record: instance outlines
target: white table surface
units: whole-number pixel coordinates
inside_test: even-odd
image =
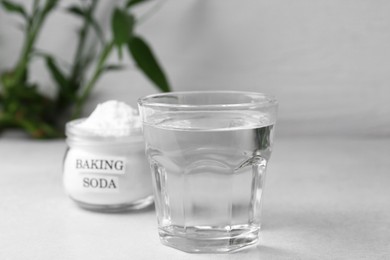
[[[161,245],[157,236],[156,221],[153,208],[137,212],[121,214],[109,214],[95,213],[83,210],[74,205],[66,196],[62,188],[61,167],[65,146],[64,141],[35,141],[12,137],[0,138],[0,259],[167,259],[171,260],[180,259],[371,259],[390,259],[390,140],[380,139],[306,138],[277,138],[273,156],[269,165],[264,202],[264,217],[260,244],[247,250],[232,254],[210,255],[198,255],[186,253]]]

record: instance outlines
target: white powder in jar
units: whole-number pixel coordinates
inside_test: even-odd
[[[138,131],[141,127],[141,121],[137,110],[126,104],[126,103],[114,100],[111,100],[97,105],[95,109],[88,118],[87,117],[84,121],[77,125],[77,129],[88,132],[95,135],[102,136],[118,136],[116,137],[131,135],[134,131]]]

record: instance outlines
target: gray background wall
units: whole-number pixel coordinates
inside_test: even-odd
[[[284,0],[158,0],[164,4],[151,18],[139,26],[137,30],[151,44],[169,76],[175,91],[221,89],[258,91],[276,95],[280,102],[280,109],[278,135],[329,135],[390,137],[390,2],[382,0],[329,0],[325,1],[299,0],[292,1]],[[108,74],[100,80],[86,108],[86,113],[90,112],[97,103],[107,99],[120,99],[134,106],[138,97],[157,91],[144,76],[132,68],[126,71]],[[38,45],[67,60],[71,57],[75,43],[74,32],[78,22],[60,12],[50,17]],[[0,11],[0,71],[12,65],[20,47],[21,33],[15,28],[16,20]],[[50,80],[39,61],[34,63],[32,78],[43,83],[45,92],[49,95],[54,92]],[[108,25],[108,14],[113,1],[102,1],[99,12],[103,24]],[[142,15],[157,2],[153,2],[137,9],[137,14]],[[62,6],[75,1],[63,0]]]

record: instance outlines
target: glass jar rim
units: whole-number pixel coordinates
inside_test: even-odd
[[[237,108],[242,109],[252,107],[268,107],[277,106],[278,102],[274,96],[258,92],[242,91],[234,91],[221,90],[217,91],[187,91],[171,92],[155,94],[149,95],[138,99],[138,103],[140,106],[153,107],[162,107],[166,108],[179,109],[195,109],[193,110],[202,109],[235,109]],[[165,103],[158,100],[160,99],[169,97],[176,98],[180,96],[209,95],[236,95],[246,96],[252,98],[251,102],[234,102],[226,104],[225,103],[217,104],[187,104]]]

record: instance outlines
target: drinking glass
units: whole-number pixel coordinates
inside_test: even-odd
[[[257,243],[260,228],[262,196],[267,164],[271,154],[273,136],[278,104],[273,97],[261,93],[232,91],[199,91],[195,92],[175,92],[152,95],[139,99],[138,103],[143,125],[143,130],[147,157],[149,161],[152,174],[159,235],[163,244],[188,252],[207,253],[220,253],[234,251]]]

